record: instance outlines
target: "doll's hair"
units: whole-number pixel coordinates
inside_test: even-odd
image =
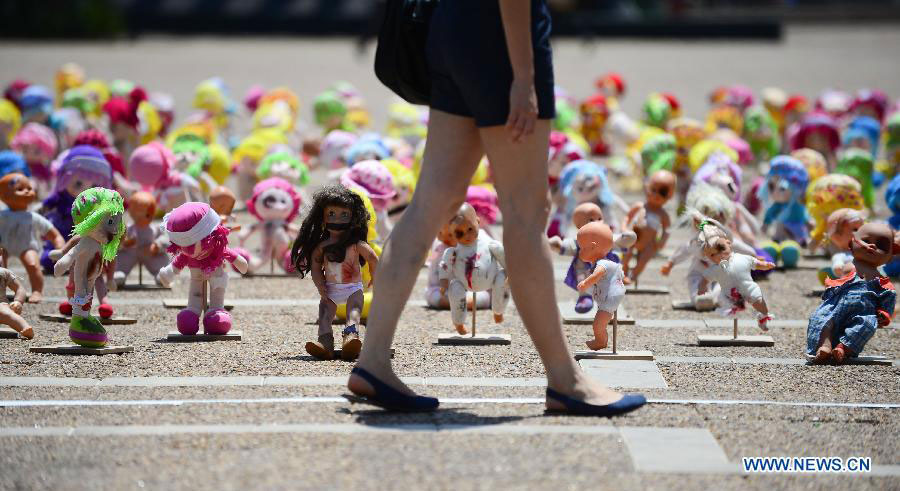
[[[874,160],[871,153],[859,148],[847,148],[840,153],[838,164],[835,169],[835,173],[848,175],[855,178],[860,183],[862,195],[866,206],[871,208],[874,203],[875,191],[873,185]]]
[[[11,100],[4,98],[0,98],[0,122],[7,124],[11,128],[6,136],[7,141],[3,143],[8,144],[17,133],[21,125],[21,114],[18,108]]]
[[[124,214],[124,200],[118,192],[108,189],[99,187],[95,187],[83,191],[78,195],[73,203],[71,212],[74,224],[73,235],[85,236],[100,226],[102,221],[112,215]],[[121,239],[125,232],[125,224],[123,219],[114,238],[102,246],[102,258],[105,263],[111,261],[115,258]]]
[[[719,188],[711,185],[703,181],[697,181],[692,184],[686,198],[686,205],[688,209],[692,209],[706,216],[717,216],[725,218],[726,223],[731,221],[735,213],[735,203]]]
[[[583,159],[571,162],[564,167],[560,174],[559,187],[563,194],[567,200],[566,211],[569,216],[577,205],[573,193],[573,187],[577,177],[583,175],[597,178],[600,183],[598,189],[596,198],[602,206],[611,206],[615,200],[608,181],[606,168],[592,161]]]
[[[848,208],[860,210],[865,208],[860,185],[853,177],[841,174],[828,174],[815,180],[808,188],[806,192],[806,203],[809,214],[816,224],[810,235],[813,241],[822,242],[827,226],[827,220],[831,213],[842,208]],[[897,209],[900,210],[900,196],[898,196]],[[900,182],[896,187],[900,191]]]
[[[735,186],[734,190],[735,192],[734,201],[739,202],[741,198],[741,193],[742,171],[732,156],[736,156],[736,152],[712,151],[707,157],[704,164],[696,170],[693,180],[695,183],[700,182],[710,183],[717,175],[727,175],[731,179]]]
[[[336,185],[330,185],[322,188],[313,195],[312,205],[303,221],[299,232],[292,246],[291,255],[291,261],[302,278],[311,271],[312,263],[312,256],[317,247],[330,236],[330,231],[325,228],[324,209],[329,206],[337,206],[346,208],[350,210],[351,216],[348,229],[343,232],[343,239],[324,248],[325,260],[338,263],[344,261],[347,247],[367,239],[368,225],[368,213],[361,197],[356,193],[342,186]],[[360,256],[360,263],[364,265],[364,260]]]
[[[723,238],[732,242],[732,235],[729,229],[714,219],[705,216],[695,210],[688,210],[693,219],[699,222],[698,229],[698,240],[701,244],[704,250],[715,245],[718,240]]]
[[[805,147],[805,141],[808,136],[814,133],[823,133],[828,141],[829,146],[832,151],[836,150],[840,144],[840,139],[838,131],[838,126],[834,118],[828,114],[818,110],[807,113],[799,123],[798,128],[790,137],[790,144],[791,150],[794,150]]]
[[[11,150],[0,150],[0,176],[1,176],[11,173],[20,173],[27,176],[31,175],[30,169],[24,159],[21,155]]]
[[[275,189],[285,192],[292,201],[292,208],[285,220],[289,222],[293,221],[298,215],[301,203],[301,198],[293,186],[287,181],[279,177],[272,177],[259,182],[253,187],[253,195],[247,202],[248,211],[256,218],[261,221],[264,220],[257,210],[257,200],[267,191]]]
[[[789,184],[791,192],[791,202],[802,203],[804,200],[804,194],[809,183],[808,174],[805,165],[797,159],[788,155],[780,155],[773,158],[770,162],[770,168],[766,178],[768,180],[784,181]],[[760,186],[759,195],[763,202],[769,202],[769,193],[768,186]]]
[[[29,122],[23,126],[13,138],[10,145],[12,149],[21,152],[22,147],[28,145],[37,147],[48,160],[55,156],[58,148],[57,138],[52,129],[42,124],[34,122]]]
[[[262,161],[256,171],[257,175],[260,179],[266,179],[272,177],[272,166],[277,162],[287,162],[293,168],[299,172],[299,177],[296,184],[302,186],[308,184],[310,178],[309,173],[309,168],[298,157],[287,151],[279,151],[267,155]]]
[[[54,189],[54,195],[64,191],[73,178],[82,177],[89,177],[100,182],[98,187],[112,188],[112,169],[101,151],[90,145],[78,145],[68,150],[57,172],[57,179]]]

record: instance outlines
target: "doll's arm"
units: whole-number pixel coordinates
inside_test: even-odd
[[[668,276],[675,265],[680,263],[691,256],[692,241],[683,244],[676,249],[661,268],[661,274]]]
[[[740,240],[735,238],[732,243],[732,247],[734,252],[754,257],[757,255],[756,250],[744,242]]]
[[[326,287],[326,280],[324,270],[324,254],[320,249],[315,251],[312,256],[311,275],[313,281],[322,299],[328,299]]]
[[[505,257],[505,252],[503,246],[498,242],[492,240],[489,245],[489,249],[492,255],[500,264],[504,268],[506,268]]]
[[[670,236],[669,229],[671,224],[670,219],[667,213],[663,212],[660,215],[661,220],[662,234],[657,244],[657,249],[660,250],[664,248]]]
[[[643,203],[637,203],[627,210],[627,213],[622,223],[623,230],[633,230],[633,222],[638,213],[644,208]]]
[[[43,239],[52,243],[54,248],[57,249],[63,248],[65,245],[65,241],[61,234],[55,227],[51,227],[43,237]]]
[[[246,274],[249,268],[249,264],[246,258],[230,249],[230,253],[227,258],[237,271],[242,274]]]
[[[365,259],[366,263],[369,267],[370,274],[372,278],[369,287],[374,281],[374,279],[379,260],[377,255],[370,245],[362,240],[356,244],[358,254],[362,256]]]
[[[577,288],[580,292],[584,292],[595,284],[605,276],[606,270],[604,266],[598,264],[590,275],[579,283],[578,282]]]
[[[241,230],[238,234],[239,243],[243,246],[246,240],[251,236],[258,230],[261,225],[260,221],[250,225],[247,229]]]
[[[65,275],[69,270],[73,264],[79,252],[79,248],[77,246],[80,242],[80,237],[76,236],[65,244],[64,248],[60,251],[61,255],[54,265],[54,276],[59,277]]]
[[[451,275],[451,269],[456,259],[456,252],[455,247],[448,247],[444,252],[439,265],[439,282],[442,295],[445,293],[449,286],[449,282]]]
[[[562,249],[563,247],[561,238],[557,236],[553,236],[548,239],[548,243],[551,250],[558,254],[562,254]]]
[[[766,271],[775,268],[775,264],[771,262],[758,260],[756,257],[751,256],[753,261],[752,268],[753,270],[757,270]]]
[[[613,200],[613,204],[619,208],[622,213],[627,213],[629,210],[629,206],[618,194],[612,193]]]
[[[184,267],[186,262],[182,258],[183,256],[179,253],[171,263],[160,269],[157,275],[157,278],[164,287],[169,287]]]

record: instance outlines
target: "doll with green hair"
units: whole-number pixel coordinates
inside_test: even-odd
[[[103,267],[115,259],[120,243],[125,232],[123,198],[115,191],[104,188],[94,187],[81,192],[76,198],[72,206],[72,214],[74,225],[73,238],[62,256],[54,265],[54,275],[58,277],[69,271],[74,287],[69,302],[73,307],[69,333],[70,339],[76,344],[87,347],[97,348],[105,346],[108,340],[106,331],[98,319],[90,315],[94,289],[94,282],[101,273]]]
[[[257,169],[257,176],[260,181],[274,177],[282,178],[295,186],[304,186],[309,183],[310,178],[310,174],[308,166],[302,162],[299,158],[289,151],[278,151],[269,154],[263,159]]]
[[[316,124],[322,128],[325,134],[333,130],[340,130],[353,132],[357,128],[347,119],[348,108],[345,102],[337,92],[328,90],[318,95],[315,99],[313,105],[314,113]]]

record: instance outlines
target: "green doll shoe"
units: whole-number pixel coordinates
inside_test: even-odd
[[[820,268],[817,274],[820,284],[824,286],[827,279],[834,279],[835,275],[831,266]]]
[[[772,258],[773,263],[778,264],[780,256],[781,251],[781,247],[779,244],[772,241],[768,241],[761,244],[761,249],[768,253]]]
[[[781,251],[780,249],[782,263],[785,269],[793,269],[797,267],[800,257],[800,244],[794,241],[788,240],[790,241],[785,241],[780,244]]]
[[[91,348],[98,348],[106,346],[108,342],[108,337],[105,329],[98,319],[92,316],[85,317],[73,316],[70,322],[69,336],[72,342],[78,345]]]

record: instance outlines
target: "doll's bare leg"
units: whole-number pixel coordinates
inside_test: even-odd
[[[337,311],[337,307],[335,303],[329,299],[321,297],[319,305],[318,326],[318,336],[329,335],[333,334],[333,324]]]
[[[622,258],[622,267],[624,276],[623,281],[626,285],[631,283],[631,278],[629,273],[631,268],[631,261],[634,254],[634,251],[637,244],[636,244],[631,247],[628,247],[625,251]]]
[[[347,325],[342,334],[342,345],[341,358],[346,361],[351,361],[357,359],[362,346],[359,336],[360,317],[364,304],[364,295],[362,289],[352,294],[346,301],[347,319]]]
[[[122,249],[117,253],[116,260],[116,268],[115,279],[118,285],[121,286],[125,285],[127,277],[138,262],[138,255],[135,248],[128,248],[126,249]]]
[[[8,325],[24,337],[28,339],[32,339],[34,335],[32,327],[27,322],[24,318],[17,314],[10,308],[6,302],[0,304],[0,325]]]
[[[491,293],[491,306],[495,323],[502,323],[504,314],[510,299],[510,295],[508,286],[506,282],[507,278],[505,272],[498,272],[495,276],[492,286]]]
[[[640,250],[637,257],[637,261],[631,272],[631,278],[636,282],[651,259],[656,255],[656,248],[651,246]]]
[[[103,274],[100,274],[96,279],[94,283],[96,295],[97,299],[100,304],[107,304],[109,299],[108,296],[109,290],[107,285],[106,280]]]
[[[39,253],[34,250],[27,250],[20,255],[20,259],[26,271],[31,287],[32,292],[27,299],[28,303],[40,303],[42,300],[42,295],[44,284],[44,280],[39,259]]]
[[[598,310],[595,315],[593,326],[594,339],[587,341],[586,344],[590,350],[598,350],[606,348],[608,345],[608,335],[607,330],[608,324],[612,317],[611,313],[602,310]]]
[[[364,306],[364,294],[362,290],[358,290],[349,297],[346,302],[347,321],[347,325],[360,325],[361,313]]]
[[[428,124],[430,137],[427,141],[421,175],[411,203],[401,220],[395,224],[391,237],[386,244],[375,279],[374,295],[367,326],[366,340],[358,365],[391,387],[406,394],[414,394],[392,371],[390,357],[390,350],[399,317],[411,292],[438,229],[455,213],[465,197],[470,178],[483,154],[478,132],[473,119],[454,115],[437,110],[431,110]],[[348,388],[358,394],[372,394],[372,386],[353,374],[349,379]],[[546,148],[543,162],[546,169]],[[546,194],[546,177],[543,190]]]
[[[759,313],[758,318],[758,326],[764,331],[768,331],[768,328],[766,324],[771,318],[769,315],[769,311],[766,303],[764,299],[761,299],[751,304]]]
[[[656,254],[655,239],[655,234],[645,229],[638,228],[636,231],[637,238],[633,247],[629,249],[629,252],[636,251],[637,259],[635,266],[629,269],[630,259],[629,255],[629,262],[623,261],[623,271],[625,278],[627,284],[637,280],[649,261]]]
[[[465,326],[465,322],[467,302],[467,290],[461,281],[454,279],[450,281],[447,293],[450,306],[452,322],[459,334],[465,334],[468,332]]]

